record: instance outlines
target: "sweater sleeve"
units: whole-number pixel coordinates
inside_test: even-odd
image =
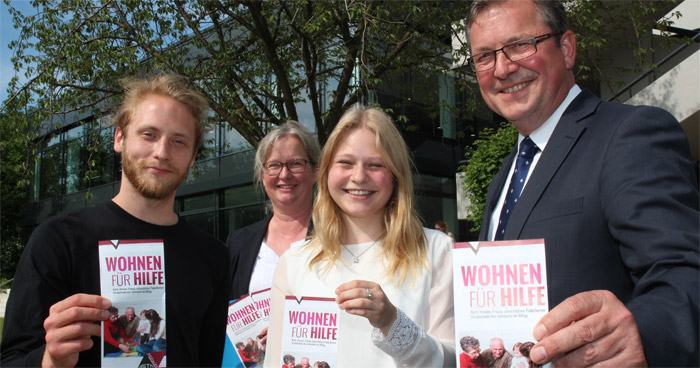
[[[103,331],[104,341],[117,348],[118,348],[120,343],[113,337],[112,331],[118,331],[120,335],[124,338],[124,331],[109,320],[104,322],[104,326]]]
[[[456,363],[455,358],[454,331],[454,314],[452,264],[451,248],[452,244],[451,238],[443,234],[428,234],[429,244],[428,251],[433,253],[430,266],[431,281],[429,295],[430,305],[429,324],[424,330],[401,311],[398,311],[397,320],[385,338],[379,329],[373,330],[373,339],[378,347],[388,354],[392,356],[399,366],[433,366],[454,367]]]
[[[48,317],[50,306],[72,294],[67,284],[71,278],[67,266],[71,263],[66,235],[58,221],[48,221],[41,225],[34,231],[27,244],[18,265],[6,308],[2,342],[0,346],[1,362],[3,367],[18,366],[41,366],[45,345],[45,331],[42,323]],[[100,340],[93,339],[96,344]]]

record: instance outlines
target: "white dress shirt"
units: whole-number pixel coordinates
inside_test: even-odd
[[[539,159],[547,144],[558,122],[566,109],[575,98],[582,90],[578,85],[574,84],[568,93],[566,97],[552,115],[539,127],[529,135],[530,139],[536,144],[539,149],[534,158],[527,175],[526,180],[521,193],[524,191],[528,181],[534,171]],[[510,179],[513,174],[517,160],[514,159],[511,166],[497,203],[491,215],[491,220],[489,224],[488,240],[493,241],[496,233],[507,190],[510,184]],[[518,147],[525,137],[519,133],[517,144]]]

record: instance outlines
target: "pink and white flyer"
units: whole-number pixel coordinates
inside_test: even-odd
[[[526,361],[519,348],[524,345],[537,343],[532,334],[535,325],[549,310],[544,239],[507,241],[455,243],[453,250],[456,354],[461,366],[472,363],[477,365],[484,359],[483,352],[490,347],[492,341],[500,341],[506,353],[510,355],[512,362],[511,366],[516,367],[518,363]],[[479,347],[473,347],[478,340]]]
[[[243,296],[230,304],[229,305],[227,324],[227,337],[236,350],[239,359],[243,366],[248,367],[263,367],[266,349],[266,345],[262,343],[264,335],[269,323],[270,313],[270,289],[266,289]]]
[[[336,367],[338,331],[338,307],[334,298],[303,297],[299,299],[293,296],[286,296],[284,315],[284,322],[282,340],[282,358],[279,365],[289,365],[291,360],[298,364],[305,359],[311,362],[324,362],[331,367]]]
[[[158,368],[166,367],[166,331],[164,243],[161,239],[155,240],[108,240],[99,242],[99,252],[101,295],[110,299],[112,303],[110,320],[102,322],[102,367],[134,367],[147,366]]]

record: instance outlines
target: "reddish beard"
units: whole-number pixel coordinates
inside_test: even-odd
[[[132,160],[125,148],[122,154],[122,169],[127,179],[138,192],[146,198],[154,200],[161,200],[166,198],[173,194],[181,183],[187,178],[187,170],[181,172],[177,169],[164,163],[158,166],[172,171],[175,176],[173,179],[163,182],[148,172],[147,167],[145,163]]]

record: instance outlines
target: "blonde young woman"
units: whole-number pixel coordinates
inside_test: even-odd
[[[422,227],[414,208],[413,185],[408,149],[399,132],[387,115],[376,109],[358,108],[345,113],[331,134],[323,150],[318,179],[318,191],[313,210],[314,233],[309,243],[284,253],[278,264],[272,284],[272,306],[266,367],[278,367],[281,360],[281,342],[284,300],[285,295],[335,297],[340,309],[338,351],[336,367],[438,366],[455,366],[452,279],[451,239],[443,233]]]

